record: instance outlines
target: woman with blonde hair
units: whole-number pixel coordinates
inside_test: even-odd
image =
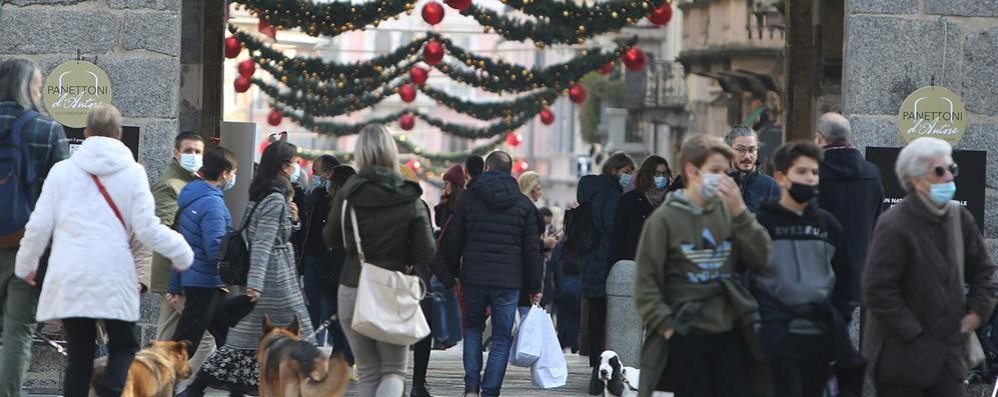
[[[177,270],[189,269],[194,259],[194,254],[182,235],[161,224],[154,212],[154,202],[144,167],[134,161],[131,151],[120,141],[122,117],[113,105],[96,105],[88,111],[84,143],[69,159],[53,166],[44,184],[17,253],[15,275],[32,285],[44,281],[36,315],[38,321],[62,320],[65,329],[69,354],[63,388],[65,397],[87,397],[92,374],[98,321],[102,321],[109,336],[107,364],[103,381],[95,387],[97,396],[120,396],[126,380],[128,368],[139,346],[134,327],[140,316],[139,281],[130,245],[130,235],[170,260]],[[45,280],[36,280],[39,260],[51,239],[52,248]]]
[[[357,390],[359,396],[398,397],[403,393],[409,347],[375,340],[354,331],[350,325],[353,320],[361,269],[358,252],[363,251],[367,263],[393,271],[406,271],[408,266],[428,263],[434,252],[435,247],[428,208],[420,199],[422,191],[418,183],[403,179],[398,167],[398,150],[393,138],[383,125],[372,124],[363,128],[357,141],[354,153],[358,170],[334,196],[324,236],[328,247],[345,246],[347,254],[338,295],[338,312],[346,335],[356,359],[357,374],[359,379]],[[357,225],[340,217],[346,204],[346,214],[356,211]],[[360,235],[361,247],[357,247],[352,232],[356,229]]]

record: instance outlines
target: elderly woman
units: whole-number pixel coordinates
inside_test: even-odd
[[[963,381],[967,368],[965,347],[974,331],[992,312],[998,287],[993,277],[996,269],[972,215],[951,199],[956,189],[953,180],[959,169],[952,159],[950,144],[939,139],[923,137],[912,142],[901,151],[896,166],[896,173],[908,195],[904,201],[882,215],[876,225],[863,278],[863,290],[867,311],[867,331],[864,336],[863,354],[870,362],[869,366],[879,397],[964,396],[966,391]],[[969,285],[969,293],[965,294],[965,285]]]

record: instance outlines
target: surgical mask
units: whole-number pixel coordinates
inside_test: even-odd
[[[953,199],[956,191],[956,187],[955,182],[951,181],[947,183],[932,184],[930,188],[930,197],[937,205],[944,205]]]
[[[654,183],[657,190],[664,190],[668,187],[669,183],[669,181],[667,177],[663,176],[656,176],[652,179],[654,179]]]
[[[618,180],[620,184],[621,187],[624,188],[628,187],[632,179],[632,178],[631,174],[621,173]]]
[[[721,181],[721,174],[707,173],[703,173],[703,180],[699,190],[700,195],[707,200],[711,200],[717,197],[717,189]]]
[[[203,163],[203,159],[202,155],[194,154],[181,154],[181,157],[179,161],[180,166],[184,169],[192,173],[196,172],[202,167]]]
[[[300,165],[296,162],[294,162],[293,165],[294,169],[291,174],[290,179],[291,183],[297,183],[297,182],[300,178],[302,172],[301,169]]]
[[[793,182],[788,191],[792,199],[798,203],[802,204],[810,201],[818,195],[819,191],[818,185],[809,185]]]
[[[223,191],[227,191],[230,190],[235,186],[236,182],[236,174],[233,174],[231,180],[228,180],[223,188]]]
[[[310,184],[309,182],[310,189],[314,189],[322,184],[322,180],[321,179],[317,174],[313,174],[310,178]]]

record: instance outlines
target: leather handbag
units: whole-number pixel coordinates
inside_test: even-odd
[[[959,271],[959,281],[962,289],[965,287],[965,263],[964,240],[962,233],[961,208],[960,204],[954,202],[950,202],[948,210],[950,216],[954,218],[957,226],[957,233],[952,233],[953,244],[958,261]],[[968,369],[972,369],[981,365],[986,359],[985,353],[976,332],[971,331],[967,338],[967,341],[964,348],[965,352],[964,356]]]
[[[386,269],[367,262],[364,254],[355,211],[350,207],[350,215],[354,240],[361,269],[351,327],[355,332],[375,340],[396,345],[410,345],[425,338],[431,331],[420,305],[420,301],[425,297],[427,290],[425,283],[418,277]],[[349,203],[345,199],[341,211],[341,228],[346,249],[346,214]]]

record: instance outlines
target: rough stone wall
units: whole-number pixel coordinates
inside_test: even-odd
[[[0,59],[16,56],[36,60],[46,74],[59,64],[76,58],[78,49],[91,62],[96,55],[98,65],[106,71],[112,84],[114,104],[121,110],[126,125],[140,126],[140,160],[146,167],[151,179],[155,179],[168,162],[172,148],[172,141],[178,130],[178,95],[180,80],[181,31],[180,26],[181,0],[0,0]],[[35,357],[26,385],[36,391],[61,387],[60,371],[64,360],[47,347],[36,344],[34,349]],[[144,342],[154,334],[159,305],[154,296],[146,295],[142,301],[142,316],[137,330]]]
[[[899,146],[901,142],[897,132],[897,116],[901,103],[915,89],[929,85],[934,78],[935,84],[948,88],[962,97],[968,112],[968,130],[957,149],[987,150],[998,147],[998,26],[998,0],[849,0],[846,7],[845,52],[842,88],[844,112],[851,120],[857,146]],[[985,233],[988,238],[998,238],[998,153],[989,153],[987,172],[987,192]]]

